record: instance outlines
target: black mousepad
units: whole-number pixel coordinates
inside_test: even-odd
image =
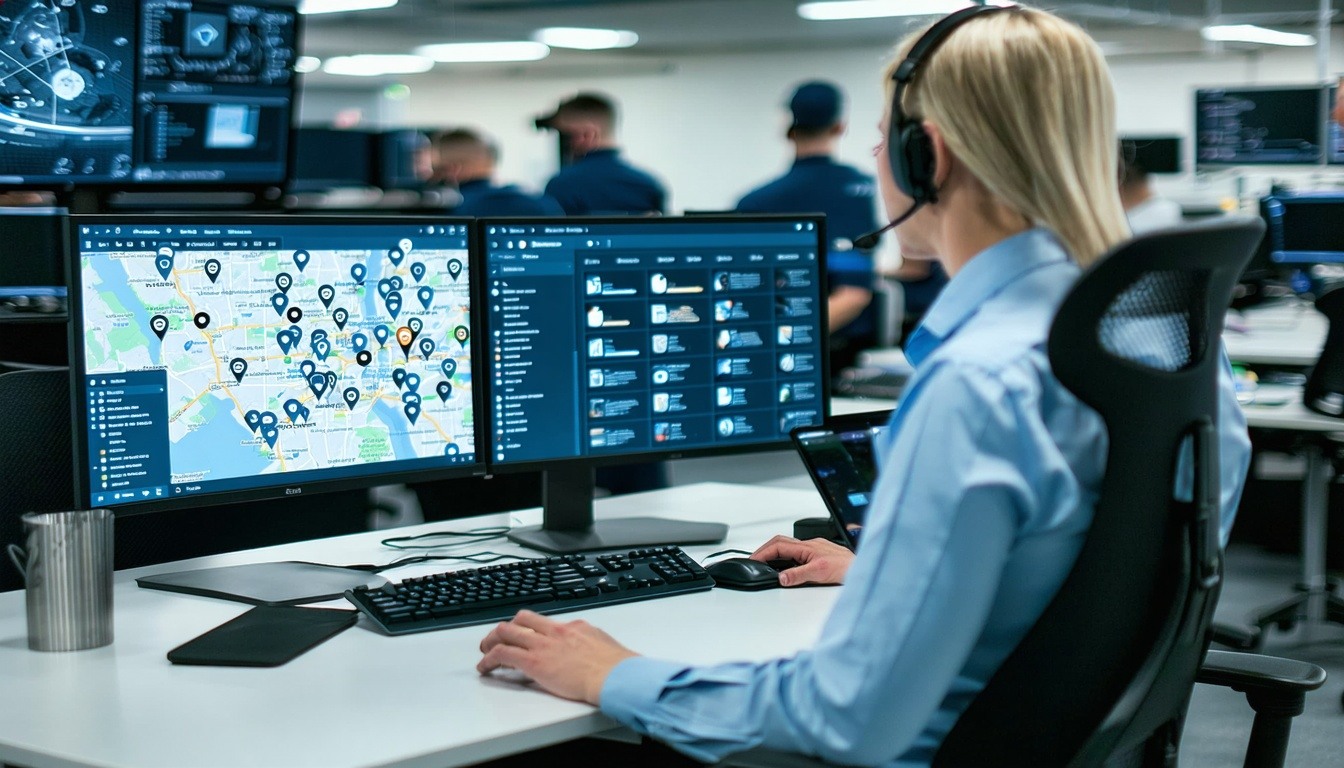
[[[204,633],[169,651],[166,658],[174,664],[269,667],[282,665],[356,623],[359,611],[337,609],[263,605],[255,607],[239,616]]]

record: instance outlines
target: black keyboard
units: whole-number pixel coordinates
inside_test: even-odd
[[[486,566],[409,579],[375,588],[361,587],[345,592],[346,597],[389,634],[403,634],[497,622],[510,618],[523,608],[548,614],[707,590],[715,585],[711,575],[677,546],[668,546],[594,555],[564,555]]]

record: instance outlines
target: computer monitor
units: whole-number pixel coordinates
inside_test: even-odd
[[[1177,174],[1182,172],[1181,136],[1123,136],[1121,141],[1124,152],[1124,160],[1150,174]]]
[[[133,179],[140,183],[191,184],[278,184],[286,178],[289,130],[294,100],[299,16],[294,4],[282,5],[265,2],[207,2],[196,0],[141,0],[140,50],[135,111],[135,149]]]
[[[1267,217],[1271,259],[1274,263],[1301,265],[1305,264],[1344,263],[1344,194],[1330,192],[1326,193],[1286,193],[1269,197],[1264,202]]]
[[[77,183],[109,183],[129,178],[132,168],[132,131],[136,61],[136,4],[131,2],[61,3],[31,1],[6,3],[0,16],[0,153],[0,184],[12,186],[62,186]]]
[[[418,167],[423,152],[427,151],[430,145],[429,136],[423,131],[412,129],[403,129],[379,133],[375,140],[376,184],[384,190],[418,190],[425,186],[427,179],[422,177]]]
[[[509,534],[513,540],[541,550],[556,552],[720,540],[727,528],[654,519],[593,522],[593,466],[788,447],[793,427],[820,423],[828,410],[827,340],[824,217],[812,215],[710,215],[687,217],[481,219],[478,225],[483,274],[479,284],[488,345],[484,352],[489,417],[487,450],[492,471],[545,470],[545,523]]]
[[[1326,150],[1327,162],[1333,164],[1344,164],[1344,128],[1332,118],[1338,97],[1338,85],[1331,85],[1328,92],[1328,116],[1326,122],[1327,145]]]
[[[64,245],[64,209],[44,207],[0,207],[0,310],[30,313],[35,317],[64,311],[66,292]]]
[[[1321,120],[1325,90],[1319,86],[1298,87],[1227,89],[1218,88],[1198,89],[1196,93],[1196,162],[1201,165],[1236,164],[1317,164],[1323,160],[1323,132]]]
[[[294,495],[390,482],[485,474],[478,447],[478,399],[473,377],[472,279],[467,219],[403,217],[360,218],[319,216],[126,216],[71,216],[71,351],[77,498],[83,505],[113,508],[118,515]]]
[[[361,130],[311,126],[294,129],[292,133],[293,142],[291,172],[286,187],[292,192],[323,192],[335,189],[373,187],[378,185],[374,164],[375,134]]]

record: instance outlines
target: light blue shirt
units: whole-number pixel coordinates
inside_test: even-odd
[[[601,694],[601,710],[623,724],[706,762],[755,747],[806,754],[841,764],[890,766],[927,765],[956,719],[1041,614],[1075,561],[1092,516],[1105,465],[1107,440],[1099,414],[1075,399],[1051,374],[1044,346],[1054,312],[1080,273],[1051,234],[1037,228],[1006,239],[975,256],[950,281],[907,344],[906,354],[915,368],[880,450],[881,471],[865,521],[863,540],[816,646],[784,660],[699,667],[642,657],[624,660],[610,673]],[[1226,364],[1219,396],[1225,542],[1249,462],[1249,442]]]

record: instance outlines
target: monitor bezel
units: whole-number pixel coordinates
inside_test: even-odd
[[[1268,241],[1268,257],[1271,263],[1280,268],[1320,264],[1344,264],[1344,249],[1337,251],[1305,251],[1284,249],[1283,224],[1284,215],[1281,210],[1289,205],[1344,205],[1344,192],[1307,192],[1301,193],[1269,195],[1261,199],[1266,221],[1266,237]]]
[[[84,509],[92,505],[92,489],[88,487],[89,460],[86,421],[87,404],[82,383],[84,372],[82,277],[80,253],[76,243],[80,226],[107,224],[177,224],[224,225],[243,221],[284,226],[310,226],[326,224],[383,225],[454,225],[467,227],[467,248],[470,267],[474,271],[472,219],[465,217],[411,215],[261,214],[220,215],[216,213],[195,215],[174,213],[146,215],[122,214],[73,214],[67,217],[65,235],[67,288],[70,317],[67,335],[75,500]],[[472,345],[473,385],[472,389],[473,431],[477,460],[467,465],[410,470],[400,467],[357,476],[304,481],[300,483],[279,482],[259,488],[226,490],[185,496],[108,505],[118,516],[276,499],[395,484],[485,476],[488,470],[482,450],[487,416],[483,408],[483,394],[475,381],[481,357],[478,344]],[[469,312],[472,337],[480,339],[479,311]],[[475,282],[468,287],[474,307],[479,295]],[[473,272],[470,278],[478,282],[478,276]]]
[[[707,446],[677,450],[660,449],[598,456],[584,455],[502,463],[495,460],[490,432],[494,427],[492,355],[480,350],[484,383],[481,393],[487,405],[486,442],[481,444],[492,475],[555,470],[567,470],[706,457],[738,455],[787,450],[792,446],[788,432],[768,441]],[[716,221],[751,223],[760,222],[766,223],[799,221],[815,223],[818,242],[818,290],[821,301],[825,302],[830,290],[826,268],[828,251],[824,215],[815,213],[781,214],[755,213],[733,213],[646,217],[618,216],[481,217],[476,220],[478,274],[482,276],[472,287],[478,294],[472,305],[481,308],[487,306],[486,286],[487,252],[485,238],[489,225],[558,225],[656,223],[655,226],[671,226],[677,223],[700,225]],[[830,413],[831,397],[831,375],[827,341],[830,333],[828,312],[819,311],[821,393],[819,418],[824,421]],[[480,318],[482,330],[488,340],[491,329],[487,318]]]
[[[1326,164],[1328,154],[1326,145],[1328,134],[1325,124],[1321,121],[1321,108],[1326,97],[1323,84],[1303,84],[1299,85],[1227,86],[1202,86],[1194,89],[1193,98],[1194,107],[1192,148],[1193,152],[1193,166],[1196,170],[1203,169],[1222,169],[1243,166],[1293,167],[1310,168]],[[1297,91],[1302,92],[1315,92],[1322,103],[1318,103],[1317,115],[1315,119],[1317,135],[1316,141],[1319,149],[1318,157],[1314,161],[1304,162],[1294,162],[1251,160],[1208,161],[1200,158],[1200,136],[1199,105],[1201,94],[1210,91],[1237,92],[1245,93]]]

